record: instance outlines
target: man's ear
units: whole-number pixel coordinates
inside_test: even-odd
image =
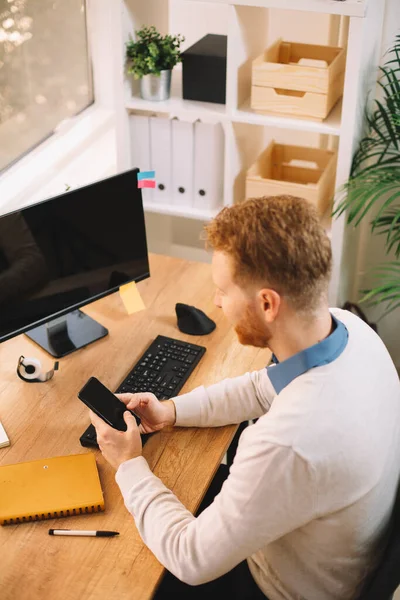
[[[275,320],[279,311],[280,306],[281,302],[281,296],[274,289],[265,288],[259,291],[258,297],[259,303],[266,322],[271,323]]]

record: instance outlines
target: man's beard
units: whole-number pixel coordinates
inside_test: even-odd
[[[271,339],[272,335],[266,324],[260,320],[252,309],[248,305],[244,316],[235,327],[235,331],[238,337],[239,342],[243,345],[247,345],[262,348],[268,347],[268,343]]]

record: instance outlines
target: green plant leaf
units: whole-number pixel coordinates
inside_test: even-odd
[[[373,279],[377,280],[377,285],[371,289],[367,290],[361,290],[362,296],[360,302],[372,306],[386,304],[386,309],[381,319],[400,306],[400,262],[390,262],[385,264],[381,265],[374,269],[373,273]]]
[[[162,36],[153,25],[149,27],[145,27],[135,32],[135,41],[131,38],[126,45],[126,62],[127,72],[133,75],[135,79],[139,79],[149,74],[160,75],[161,71],[166,70],[171,70],[181,59],[180,47],[185,38],[180,35],[169,35]]]

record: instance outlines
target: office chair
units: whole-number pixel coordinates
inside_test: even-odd
[[[356,600],[392,600],[394,592],[400,584],[400,487],[399,487],[392,515],[392,523],[388,543],[383,555],[382,561],[365,585],[360,595]]]

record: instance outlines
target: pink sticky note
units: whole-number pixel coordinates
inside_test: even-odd
[[[140,180],[142,181],[138,181],[138,188],[155,188],[156,184],[157,183],[153,180]]]

